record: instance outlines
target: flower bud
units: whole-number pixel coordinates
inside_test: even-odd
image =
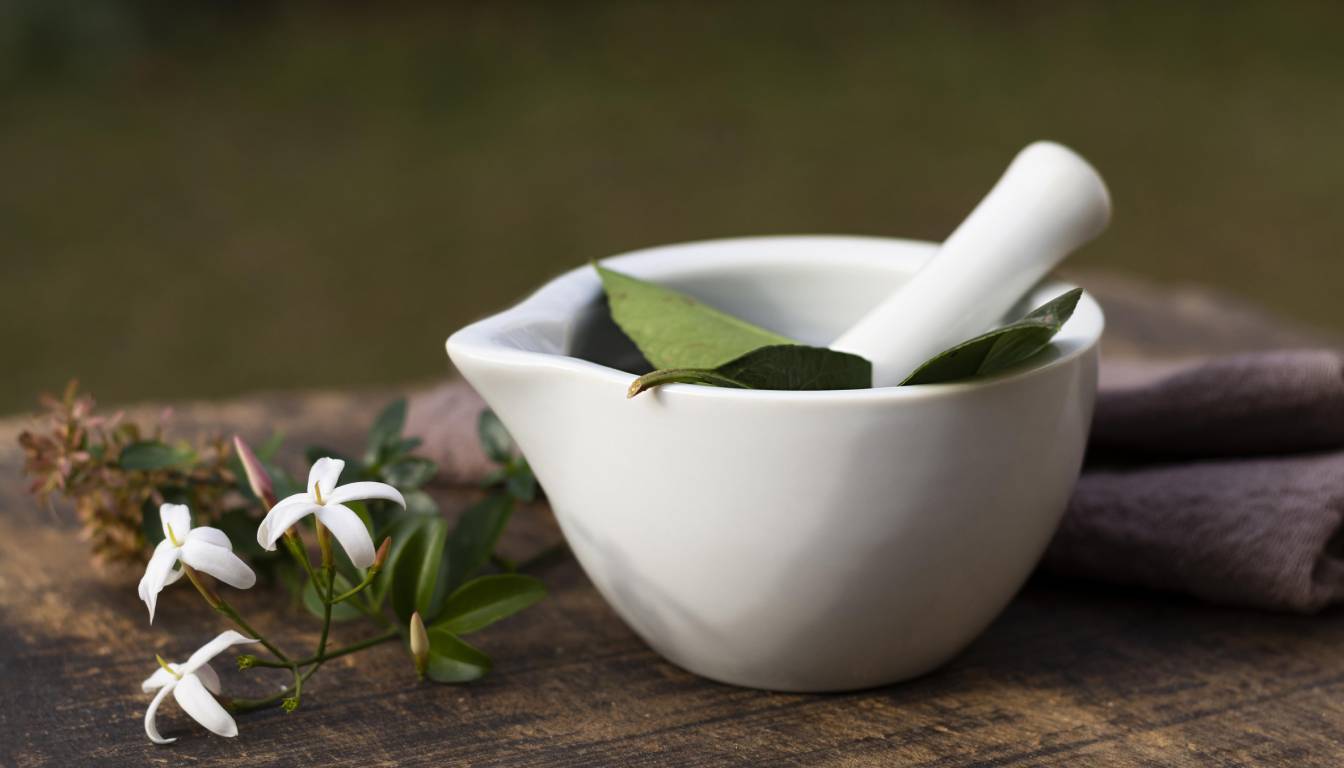
[[[247,654],[243,654],[236,657],[237,668],[240,670],[246,670],[255,666],[257,659],[256,655]]]
[[[423,621],[417,611],[413,613],[410,622],[409,642],[418,677],[423,680],[427,667],[429,658],[429,641]]]
[[[387,558],[390,548],[391,541],[390,537],[386,537],[380,545],[376,553],[374,561],[370,568],[370,573],[376,573],[381,570]]]
[[[275,506],[276,500],[271,479],[260,461],[245,441],[240,436],[234,435],[234,446],[246,474],[250,488],[253,492],[266,506],[268,510]]]

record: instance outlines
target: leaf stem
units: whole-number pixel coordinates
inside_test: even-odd
[[[320,658],[324,655],[330,632],[334,590],[334,564],[330,540],[330,534],[320,520],[316,520],[317,537],[322,556],[322,568],[325,584],[323,623],[317,651],[315,655]]]
[[[358,594],[370,585],[376,577],[379,572],[374,567],[367,570],[362,581],[354,587],[338,596],[334,597],[331,601],[333,605],[340,603]]]
[[[218,612],[226,616],[249,636],[260,641],[264,647],[281,661],[288,665],[291,661],[279,648],[267,639],[264,635],[253,628],[233,607],[203,584],[195,570],[183,563],[182,568],[183,572],[206,601]]]
[[[316,665],[300,675],[296,675],[296,683],[270,696],[258,699],[234,699],[226,706],[229,710],[237,713],[246,712],[270,705],[283,699],[289,698],[292,693],[318,669],[320,665]]]
[[[295,559],[299,562],[309,578],[316,585],[316,576],[304,548],[298,526],[293,526],[284,535],[286,546]]]
[[[331,650],[320,656],[315,656],[293,662],[293,666],[303,667],[308,665],[321,663],[356,652],[396,639],[400,634],[398,630],[393,629],[347,646]],[[251,664],[256,667],[283,668],[292,668],[290,664],[258,659]]]

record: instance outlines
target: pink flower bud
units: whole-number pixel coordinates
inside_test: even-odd
[[[234,435],[234,446],[242,464],[251,489],[256,496],[262,500],[268,510],[276,505],[276,500],[271,479],[264,467],[246,442],[240,436]]]

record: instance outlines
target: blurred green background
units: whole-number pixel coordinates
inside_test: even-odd
[[[1111,185],[1117,210],[1111,231],[1072,263],[1229,288],[1303,321],[1344,329],[1341,192],[1344,187],[1344,4],[1274,3],[590,3],[481,4],[112,3],[93,0],[0,1],[0,246],[4,265],[0,325],[8,370],[0,387],[0,413],[26,408],[37,393],[76,375],[104,402],[224,394],[265,388],[371,386],[431,378],[448,370],[441,342],[457,326],[514,300],[552,274],[595,257],[656,243],[753,233],[844,232],[940,239],[972,208],[1019,147],[1038,137],[1068,142],[1097,164]]]

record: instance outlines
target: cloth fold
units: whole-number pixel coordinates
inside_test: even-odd
[[[1300,350],[1170,362],[1104,359],[1087,463],[1060,528],[1041,567],[1060,575],[1181,592],[1218,603],[1307,612],[1344,600],[1344,356],[1334,350]],[[441,465],[440,481],[478,483],[491,467],[476,440],[476,419],[484,404],[460,379],[411,398],[408,430],[425,441],[423,450]]]
[[[1218,603],[1311,612],[1344,598],[1344,357],[1332,349],[1266,352],[1174,363],[1104,360],[1086,465],[1059,530],[1042,564],[1053,573],[1183,592]]]

